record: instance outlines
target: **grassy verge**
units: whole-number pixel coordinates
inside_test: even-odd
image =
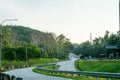
[[[32,59],[27,62],[32,66],[36,66],[40,64],[44,64],[53,63],[60,60],[56,59],[57,58],[41,58],[39,59]]]
[[[79,71],[80,71],[79,67],[78,66],[78,61],[75,61],[74,65],[76,70]]]
[[[50,65],[52,66],[44,66],[43,68],[52,70],[55,69],[54,65]]]
[[[97,60],[79,60],[76,62],[77,64],[76,63],[77,69],[84,71],[88,71],[99,72],[107,72],[116,73],[120,73],[120,61],[118,60],[99,60],[101,61]]]
[[[36,68],[32,70],[34,71],[34,72],[45,75],[54,76],[60,77],[67,78],[75,80],[89,80],[87,79],[92,80],[96,80],[96,78],[94,77],[87,77],[82,75],[78,76],[77,75],[65,74],[53,73],[49,73],[38,70]],[[99,80],[107,80],[104,78],[99,78]]]
[[[89,61],[83,60],[79,60],[75,62],[76,67],[75,65],[75,67],[79,70],[84,70],[98,72],[99,68],[98,68],[99,66],[101,71],[101,69],[106,70],[106,69],[110,70],[112,69],[108,69],[107,65],[108,66],[112,68],[116,66],[118,68],[113,70],[117,70],[118,69],[119,71],[119,67],[118,66],[120,61],[116,60],[113,60],[109,61],[111,60],[99,61]],[[53,73],[49,73],[45,72],[35,69],[33,69],[33,71],[38,73],[51,76],[55,76],[60,77],[69,78],[75,80],[96,80],[96,77],[90,77],[89,75],[89,77],[82,75],[78,76],[78,75],[65,74]],[[97,80],[106,80],[106,78],[100,78]],[[108,79],[111,80],[117,80],[119,79],[110,78],[112,79]],[[46,69],[50,69],[50,68],[47,68],[46,66]],[[82,65],[82,69],[81,67]],[[51,70],[52,69],[53,69],[52,67]],[[101,66],[103,67],[100,67]]]
[[[20,68],[25,67],[25,61],[2,61],[2,65],[5,70],[13,69],[16,68]],[[58,59],[52,58],[40,58],[38,59],[32,59],[28,60],[28,65],[32,66],[36,66],[40,64],[45,64],[52,63],[56,61],[58,61]]]
[[[58,70],[60,67],[60,65],[56,65],[55,69]]]
[[[40,58],[38,59],[32,59],[28,60],[28,64],[32,65],[30,66],[35,66],[41,64],[53,63],[54,62],[59,60],[55,58]],[[3,61],[2,64],[3,66],[7,65],[11,65],[9,66],[14,65],[24,65],[25,63],[25,61]]]

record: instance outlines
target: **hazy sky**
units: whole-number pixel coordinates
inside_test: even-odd
[[[19,19],[18,21],[6,22],[5,21],[4,25],[9,24],[22,25],[28,27],[28,26],[34,29],[37,29],[41,31],[48,32],[53,32],[58,35],[61,34],[63,34],[71,40],[71,42],[77,43],[81,43],[82,42],[90,39],[90,33],[92,33],[93,39],[96,37],[103,36],[106,30],[115,33],[117,32],[119,28],[118,25],[119,19],[118,15],[119,13],[118,6],[119,0],[0,0],[0,23],[5,19],[11,19],[15,18]]]

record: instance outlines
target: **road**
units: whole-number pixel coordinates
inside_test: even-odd
[[[18,69],[6,72],[5,73],[10,75],[14,75],[14,76],[23,78],[23,80],[73,80],[71,79],[64,78],[56,77],[48,76],[40,74],[35,73],[31,70],[35,67],[32,67],[28,68]]]
[[[40,74],[35,73],[31,70],[35,67],[29,67],[31,68],[27,68],[17,69],[5,72],[3,72],[10,75],[14,75],[14,76],[23,78],[23,80],[71,80],[73,79],[62,78],[58,77],[48,76]],[[70,54],[69,57],[71,60],[59,62],[57,64],[61,65],[59,69],[59,70],[70,71],[76,71],[74,67],[74,62],[76,59],[74,55],[72,54]]]
[[[66,71],[76,71],[75,67],[74,66],[74,61],[77,59],[72,59],[74,60],[69,60],[56,63],[61,66],[60,67],[59,70]]]
[[[69,57],[70,60],[60,62],[56,63],[61,66],[60,67],[59,70],[66,71],[76,71],[75,66],[74,68],[74,63],[78,58],[79,60],[78,56],[77,56],[72,53],[71,54],[70,52]]]

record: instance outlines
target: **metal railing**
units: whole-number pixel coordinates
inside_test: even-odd
[[[47,64],[43,65],[40,65],[36,67],[38,70],[50,73],[56,73],[65,74],[78,75],[84,75],[88,77],[89,76],[96,77],[97,78],[101,77],[102,78],[106,78],[108,80],[109,78],[113,78],[118,79],[120,80],[120,73],[115,73],[101,72],[95,72],[81,71],[66,71],[56,70],[52,70],[43,68],[43,66],[47,66],[56,65],[54,64]]]
[[[11,75],[3,73],[0,72],[0,80],[23,80],[23,78],[12,76],[14,75]]]

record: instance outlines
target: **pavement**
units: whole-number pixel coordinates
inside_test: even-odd
[[[31,70],[35,67],[29,67],[31,68],[27,68],[17,69],[5,72],[3,72],[10,75],[14,75],[14,76],[23,78],[23,80],[73,80],[71,79],[64,78],[58,77],[48,76],[36,73],[35,73]]]
[[[76,71],[75,66],[74,68],[74,63],[76,59],[71,59],[73,60],[69,60],[56,63],[61,66],[60,67],[59,70],[66,71]]]
[[[56,63],[61,66],[60,67],[59,70],[66,71],[76,71],[75,67],[74,66],[75,61],[80,58],[79,57],[79,56],[76,55],[72,53],[69,53],[69,58],[70,60],[60,62]]]
[[[33,72],[32,69],[35,67],[29,67],[31,68],[27,68],[17,69],[5,72],[3,72],[10,75],[14,75],[14,76],[23,78],[23,80],[73,80],[71,79],[63,78],[59,77],[49,76],[44,75]],[[70,54],[69,56],[70,60],[59,62],[57,64],[61,65],[59,69],[59,70],[66,71],[76,71],[74,65],[75,60],[76,60],[78,59],[74,57],[75,55],[74,54]]]

